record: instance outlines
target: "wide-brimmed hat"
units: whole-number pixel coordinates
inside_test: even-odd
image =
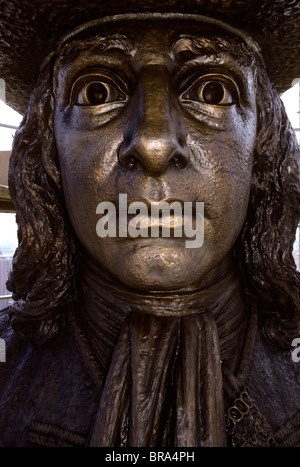
[[[260,47],[270,78],[280,93],[291,87],[294,79],[300,76],[300,0],[154,0],[47,0],[0,0],[0,78],[4,79],[6,84],[6,100],[14,108],[23,114],[27,106],[41,66],[46,56],[54,50],[61,37],[86,22],[107,16],[132,13],[156,12],[160,13],[169,12],[204,15],[226,23],[250,35]]]

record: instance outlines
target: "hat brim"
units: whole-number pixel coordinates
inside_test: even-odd
[[[249,34],[260,46],[270,78],[280,94],[291,86],[294,79],[300,76],[300,2],[296,0],[235,0],[167,0],[114,0],[106,1],[54,0],[0,0],[0,77],[6,82],[6,102],[21,113],[24,113],[39,72],[40,66],[48,54],[55,49],[60,38],[85,22],[106,16],[128,13],[157,12],[172,12],[205,15],[224,22]]]

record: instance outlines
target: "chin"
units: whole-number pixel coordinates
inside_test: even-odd
[[[134,289],[138,291],[144,292],[169,291],[176,290],[177,293],[181,289],[185,289],[189,287],[190,284],[187,282],[185,277],[176,277],[176,278],[172,275],[168,275],[157,272],[152,271],[150,274],[150,272],[145,276],[138,276],[134,274],[130,277],[123,278],[119,277],[123,284]]]
[[[132,288],[142,291],[158,291],[179,289],[189,287],[195,280],[196,272],[192,266],[189,254],[186,249],[182,249],[177,246],[172,246],[164,247],[160,245],[155,247],[148,245],[150,247],[136,248],[132,255],[126,256],[126,261],[114,272],[119,281]]]

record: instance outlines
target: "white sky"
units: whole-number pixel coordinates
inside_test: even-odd
[[[300,108],[300,85],[296,84],[291,88],[289,90],[282,94],[281,98],[283,101],[288,115],[293,127],[296,128],[300,128],[300,112],[299,114]]]
[[[0,123],[10,125],[17,126],[21,123],[22,116],[8,106],[0,99]],[[13,129],[0,127],[0,151],[7,151],[11,150],[12,143],[13,137],[15,130]]]
[[[0,251],[2,250],[4,245],[14,246],[14,248],[16,248],[18,243],[17,240],[17,225],[15,219],[16,215],[13,213],[0,213]]]

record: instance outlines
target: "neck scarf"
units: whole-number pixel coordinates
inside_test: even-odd
[[[236,343],[244,329],[244,306],[240,283],[234,268],[227,272],[222,279],[204,290],[188,291],[180,293],[139,293],[103,278],[90,262],[85,262],[81,276],[83,280],[80,287],[80,318],[103,374],[103,389],[90,440],[90,446],[131,446],[138,447],[173,446],[177,447],[226,446],[223,390],[222,361],[234,361],[239,352]]]

